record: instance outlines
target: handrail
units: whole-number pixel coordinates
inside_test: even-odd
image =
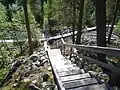
[[[103,54],[115,56],[120,57],[120,49],[105,47],[93,46],[83,45],[69,44],[65,43],[65,42],[62,37],[61,40],[64,46],[68,46],[74,48],[72,47],[76,48],[87,51],[98,53],[102,53]],[[84,59],[92,63],[98,64],[98,65],[110,70],[114,72],[115,73],[116,73],[120,74],[120,68],[118,68],[113,65],[102,62],[95,59],[93,59],[89,57],[82,55],[84,56],[81,55],[77,55]]]
[[[120,57],[120,49],[107,47],[94,46],[84,45],[70,44],[65,43],[65,42],[62,38],[62,41],[63,45],[76,48],[87,51],[90,51],[91,52],[104,54],[113,56]]]

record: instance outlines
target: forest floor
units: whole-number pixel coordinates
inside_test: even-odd
[[[52,70],[49,61],[49,59],[45,50],[44,49],[43,45],[36,49],[36,51],[30,56],[22,56],[18,58],[15,58],[15,59],[11,65],[10,71],[9,71],[5,77],[6,77],[3,82],[4,85],[3,86],[0,90],[51,90],[52,88],[56,88],[57,90],[56,84],[55,86],[53,77],[52,73]],[[96,75],[101,78],[101,80],[106,83],[107,83],[109,79],[109,76],[102,72],[101,68],[96,66],[95,64],[90,64],[87,62],[85,62],[85,66],[87,71]],[[91,34],[89,33],[83,34],[82,37],[82,42],[87,45],[92,45],[96,44],[95,35],[92,34],[96,32],[91,32]],[[57,41],[53,41],[53,45],[52,43],[51,48],[56,48],[61,46],[61,44],[59,40],[57,40],[58,44],[56,47],[55,42]],[[74,55],[71,59],[72,62],[79,64],[79,67],[81,62],[76,62],[75,58],[78,58],[75,56]],[[70,37],[66,38],[65,37],[65,42],[72,43],[72,38]],[[68,52],[70,51],[66,49],[66,52]],[[68,55],[69,55],[69,53],[65,54]]]
[[[11,65],[11,68],[3,82],[4,84],[4,85],[0,90],[48,90],[48,88],[52,88],[55,87],[53,78],[52,73],[52,72],[49,61],[47,54],[44,49],[43,47],[41,48],[40,48],[36,51],[31,56],[27,57],[26,56],[17,58]]]

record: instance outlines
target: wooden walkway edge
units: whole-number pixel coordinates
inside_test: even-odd
[[[109,90],[105,84],[101,84],[97,81],[98,80],[92,77],[91,76],[89,73],[85,73],[83,69],[80,69],[74,64],[69,60],[66,60],[61,53],[60,49],[51,49],[50,51],[50,49],[46,52],[48,52],[49,59],[51,64],[55,80],[55,81],[57,85],[59,90]]]

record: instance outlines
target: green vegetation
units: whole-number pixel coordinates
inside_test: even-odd
[[[51,36],[55,35],[60,30],[68,29],[69,28],[73,30],[73,31],[81,29],[81,30],[85,27],[89,27],[96,26],[96,19],[95,14],[96,16],[95,10],[96,12],[95,6],[95,2],[91,2],[96,0],[84,0],[84,6],[83,4],[84,12],[81,9],[82,4],[79,2],[83,0],[0,0],[0,84],[4,78],[7,72],[9,71],[11,60],[24,55],[31,55],[35,49],[38,45],[39,40],[42,36],[41,34],[44,30],[48,30]],[[114,16],[115,10],[116,0],[107,0],[106,3],[106,16],[107,24],[111,24]],[[115,22],[116,27],[113,32],[118,36],[120,37],[120,11],[118,7],[118,12],[116,17]],[[19,90],[28,90],[23,88]],[[81,17],[81,13],[83,14],[83,18]],[[6,40],[10,40],[10,42],[6,42]],[[12,89],[4,89],[6,90],[10,90]],[[79,37],[81,33],[82,32],[80,32]],[[20,86],[21,88],[24,86]],[[26,86],[27,84],[23,85]],[[75,42],[75,40],[72,41]],[[9,88],[9,84],[8,87]]]

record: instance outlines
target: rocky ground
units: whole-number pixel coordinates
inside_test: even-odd
[[[3,84],[3,88],[0,88],[0,90],[49,90],[53,88],[55,88],[55,87],[54,83],[51,69],[47,54],[44,50],[45,49],[40,49],[39,51],[35,52],[34,53],[34,54],[29,57],[21,57],[16,60],[12,63],[11,68],[7,75],[2,84]]]
[[[40,47],[35,53],[28,57],[26,56],[15,59],[10,66],[11,66],[10,70],[6,76],[6,77],[2,83],[3,86],[0,90],[55,90],[53,89],[57,90],[57,88],[55,84],[54,83],[51,67],[49,61],[47,54],[44,49],[43,47]],[[98,77],[104,82],[107,83],[109,80],[109,76],[102,71],[101,68],[94,64],[91,64],[85,61],[84,64],[84,69],[88,72],[89,72]],[[92,33],[87,33],[82,35],[82,40],[83,44],[90,45],[95,45],[96,43],[96,41],[94,37],[97,35],[95,35],[96,33],[94,32],[90,32]],[[71,59],[72,62],[78,64],[78,65],[81,69],[82,67],[83,60],[80,60],[80,58],[76,56],[73,55],[73,57]],[[51,48],[61,48],[62,50],[61,45],[62,45],[61,40],[57,40],[57,44],[55,40],[54,43],[50,44]],[[70,48],[65,48],[65,55],[66,57],[70,56]],[[72,43],[72,38],[70,37],[66,38],[65,37],[65,42]]]

